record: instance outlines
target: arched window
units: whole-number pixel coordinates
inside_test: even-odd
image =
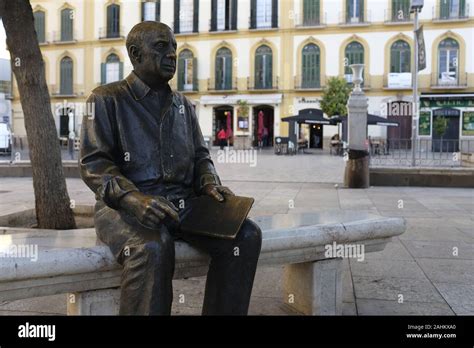
[[[411,53],[409,44],[403,40],[398,40],[392,44],[390,52],[391,52],[390,57],[390,73],[409,73],[411,70],[410,64],[411,58]]]
[[[223,47],[218,50],[216,54],[215,69],[215,74],[216,80],[215,82],[217,90],[230,90],[232,87],[232,53],[229,48]]]
[[[356,64],[364,64],[364,50],[363,46],[359,42],[353,41],[346,46],[345,53],[345,59],[346,57],[345,66],[345,77],[347,82],[352,83],[352,70],[349,65]]]
[[[306,26],[312,26],[319,25],[320,23],[320,0],[303,0],[303,25]]]
[[[74,13],[72,9],[67,8],[62,10],[61,11],[61,35],[60,40],[63,41],[72,41],[73,39],[73,23]]]
[[[106,57],[106,63],[102,63],[101,72],[101,78],[102,84],[110,83],[118,81],[123,79],[123,64],[120,59],[115,53],[112,53]]]
[[[43,44],[46,40],[45,35],[45,12],[40,10],[34,12],[34,20],[35,30],[37,34],[38,42]]]
[[[273,62],[272,51],[270,47],[266,45],[263,45],[257,48],[255,56],[255,88],[260,89],[271,89],[273,86]]]
[[[142,3],[142,21],[160,21],[160,0],[144,0]]]
[[[180,52],[178,59],[178,91],[188,91],[195,90],[197,86],[197,62],[192,53],[189,49],[185,49]]]
[[[320,87],[320,48],[315,44],[311,43],[303,47],[302,53],[302,70],[301,68],[302,76],[302,88],[316,88]]]
[[[71,58],[66,56],[67,57],[62,58],[61,62],[60,63],[60,94],[63,95],[72,95],[73,93],[73,62]]]
[[[457,83],[458,73],[459,45],[457,41],[451,38],[447,38],[440,42],[438,49],[438,57],[439,61],[438,66],[438,72],[439,82],[443,84]]]
[[[107,7],[107,25],[106,32],[107,38],[115,38],[120,36],[120,6],[116,4],[112,4]]]

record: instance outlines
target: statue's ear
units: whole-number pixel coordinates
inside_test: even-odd
[[[141,61],[141,52],[139,47],[135,45],[131,45],[128,50],[129,56],[132,63],[133,64],[142,62]]]

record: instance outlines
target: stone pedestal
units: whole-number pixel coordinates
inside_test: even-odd
[[[368,188],[370,183],[369,174],[369,156],[367,151],[363,151],[353,150],[349,149],[348,154],[348,158],[346,164],[344,176],[344,186],[350,188]]]
[[[119,315],[120,288],[113,289],[106,289],[82,292],[70,293],[67,296],[67,315]]]
[[[252,146],[251,140],[251,136],[249,135],[237,135],[239,136],[234,136],[234,149],[237,150],[246,150],[251,149],[251,144]]]
[[[328,259],[315,262],[292,264],[285,266],[283,279],[284,297],[285,304],[298,312],[308,315],[342,315],[342,259]]]

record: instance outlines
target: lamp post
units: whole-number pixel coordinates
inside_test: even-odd
[[[354,88],[350,96],[347,104],[348,116],[348,153],[346,159],[346,163],[344,179],[345,186],[349,188],[365,188],[369,187],[369,155],[367,147],[367,123],[368,103],[367,98],[361,88],[361,84],[363,81],[363,74],[364,64],[354,64],[350,66],[353,72],[353,78]]]
[[[418,38],[416,33],[418,29],[418,14],[422,9],[424,4],[424,0],[411,0],[410,13],[414,13],[414,68],[412,71],[413,97],[412,127],[411,145],[412,157],[411,165],[414,167],[416,164],[416,141],[417,129],[419,114],[418,87]]]

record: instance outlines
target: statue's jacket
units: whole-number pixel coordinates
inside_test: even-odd
[[[221,184],[202,134],[193,106],[188,99],[178,92],[169,91],[167,100],[163,100],[133,72],[127,78],[121,81],[101,86],[93,90],[87,101],[89,110],[94,110],[88,115],[84,115],[81,130],[81,152],[79,161],[81,177],[92,191],[96,193],[96,199],[102,201],[111,208],[119,210],[119,201],[126,194],[132,191],[139,191],[146,194],[163,196],[174,202],[192,197],[198,194],[206,184]]]

